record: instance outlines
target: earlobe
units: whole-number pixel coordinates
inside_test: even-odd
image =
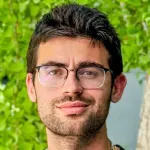
[[[27,90],[29,97],[32,102],[36,102],[36,95],[35,88],[33,82],[33,74],[29,73],[28,73],[26,77],[26,82]]]
[[[112,102],[116,103],[117,102],[121,99],[123,92],[127,82],[127,80],[124,74],[121,74],[115,79],[114,84],[112,89],[112,93],[111,98]]]

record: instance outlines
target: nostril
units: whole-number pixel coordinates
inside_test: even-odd
[[[64,79],[65,81],[67,78],[67,76],[65,76]]]

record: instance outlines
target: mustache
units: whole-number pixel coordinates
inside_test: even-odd
[[[58,104],[66,102],[71,102],[78,101],[86,103],[90,105],[94,104],[95,102],[94,98],[90,97],[86,97],[77,95],[73,96],[65,96],[61,98],[56,98],[54,101],[55,105],[57,103]]]

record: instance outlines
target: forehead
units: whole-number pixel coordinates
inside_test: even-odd
[[[91,43],[91,40],[87,38],[76,38],[62,37],[59,37],[51,39],[44,43],[41,43],[38,49],[37,61],[37,65],[40,65],[46,63],[50,61],[54,61],[67,64],[68,66],[72,63],[74,66],[85,61],[98,63],[106,67],[109,67],[108,62],[109,56],[108,52],[102,43],[101,44],[97,43]]]

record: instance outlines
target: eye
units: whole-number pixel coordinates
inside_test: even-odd
[[[89,76],[96,75],[96,72],[90,71],[83,71],[85,72],[80,72],[80,75],[85,75]]]
[[[54,70],[49,70],[47,73],[47,75],[56,76],[60,76],[64,74],[64,71],[61,69],[52,69]]]
[[[98,76],[98,72],[93,70],[82,69],[82,71],[81,69],[78,73],[78,76],[80,76],[80,78],[96,78]]]
[[[98,73],[91,71],[87,71],[83,74],[90,75],[96,75]]]
[[[40,74],[41,72],[41,75],[46,76],[56,77],[65,76],[67,73],[65,69],[61,67],[53,66],[45,66],[41,68],[40,72],[41,70]]]

